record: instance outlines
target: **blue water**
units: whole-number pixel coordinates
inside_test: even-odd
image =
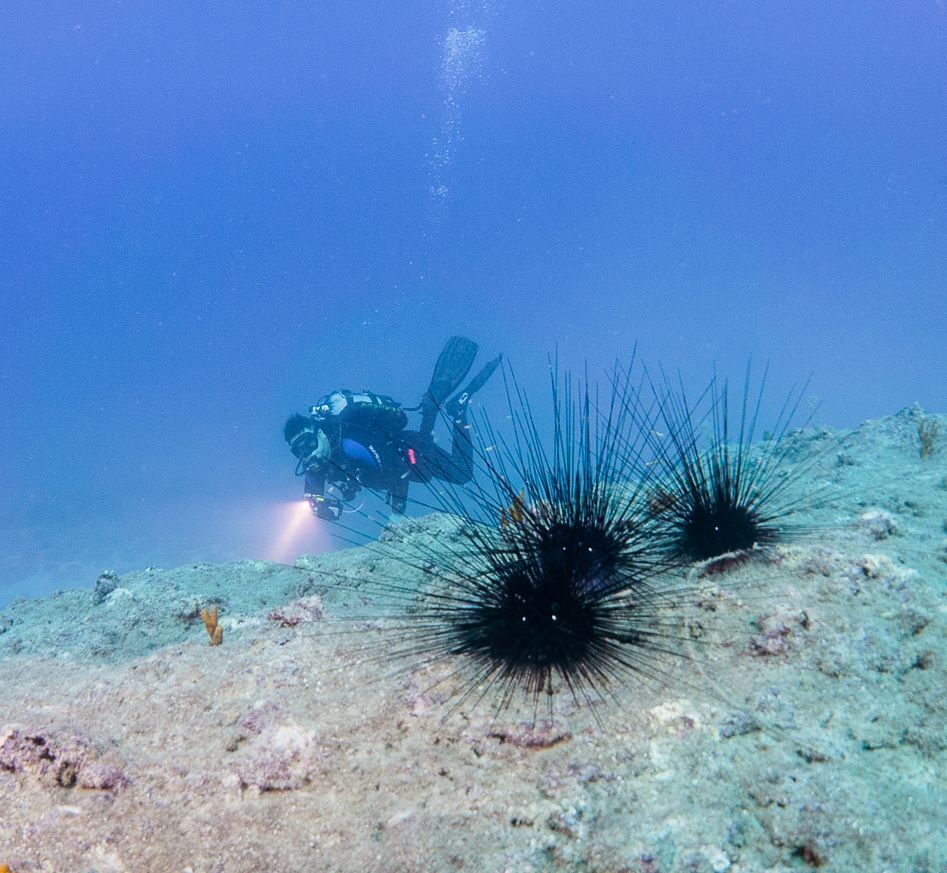
[[[479,340],[486,355],[504,351],[529,389],[543,391],[545,357],[556,348],[565,364],[598,372],[633,348],[698,384],[717,368],[740,375],[747,359],[771,362],[776,396],[811,373],[818,422],[847,427],[918,401],[936,412],[947,409],[943,361],[947,304],[947,10],[940,2],[835,4],[816,3],[384,2],[142,4],[40,1],[5,8],[0,80],[0,600],[92,583],[100,569],[271,556],[300,487],[280,431],[285,418],[335,387],[366,387],[414,402],[447,335],[463,332]],[[327,548],[326,532],[314,522],[295,534],[289,551]],[[484,390],[481,405],[503,408],[497,385]]]

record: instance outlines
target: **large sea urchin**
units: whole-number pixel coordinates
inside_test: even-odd
[[[384,660],[407,658],[414,665],[459,658],[461,664],[449,674],[463,676],[454,704],[490,696],[501,710],[520,691],[535,702],[563,687],[578,702],[592,705],[620,678],[657,679],[665,674],[667,656],[677,654],[675,618],[664,615],[665,593],[661,579],[670,562],[655,545],[654,518],[645,499],[651,474],[641,455],[646,438],[637,425],[645,414],[630,383],[630,368],[619,375],[603,404],[588,383],[552,375],[552,437],[544,440],[526,396],[507,371],[506,382],[512,433],[500,434],[484,418],[477,452],[481,468],[477,484],[434,491],[437,507],[463,519],[457,534],[449,543],[418,545],[409,534],[386,553],[409,565],[425,568],[431,583],[415,596],[395,582],[387,587],[409,597],[409,624],[397,642],[384,646]]]

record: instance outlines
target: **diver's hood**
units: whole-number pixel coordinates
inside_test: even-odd
[[[317,428],[314,435],[316,439],[316,445],[309,457],[308,461],[310,465],[318,463],[321,464],[329,460],[331,453],[331,447],[327,436],[322,429]]]

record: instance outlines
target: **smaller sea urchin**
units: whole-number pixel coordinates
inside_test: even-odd
[[[668,557],[680,563],[707,561],[723,555],[748,555],[751,549],[768,547],[810,530],[790,520],[801,509],[816,505],[819,494],[793,494],[793,489],[810,464],[798,465],[788,471],[786,433],[798,410],[805,388],[788,396],[773,426],[760,445],[753,445],[766,381],[765,373],[754,401],[750,396],[750,371],[748,367],[737,420],[730,412],[728,383],[714,378],[695,406],[690,406],[683,388],[673,389],[666,378],[658,401],[661,435],[650,440],[661,470],[659,483],[648,497]],[[709,430],[709,437],[701,437],[700,430]]]

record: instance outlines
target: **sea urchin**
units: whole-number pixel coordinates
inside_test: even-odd
[[[765,373],[754,401],[750,396],[750,371],[748,367],[737,419],[730,412],[728,383],[714,378],[694,406],[689,405],[683,388],[673,389],[666,378],[657,402],[661,432],[652,431],[651,445],[661,471],[659,483],[651,492],[649,502],[669,559],[684,563],[707,561],[724,555],[747,556],[753,548],[767,548],[809,529],[789,521],[800,509],[817,504],[817,494],[792,494],[793,487],[810,465],[804,463],[789,470],[786,462],[789,445],[784,437],[796,414],[806,388],[788,395],[771,430],[759,445],[753,445],[766,381]],[[709,430],[707,439],[700,431]]]
[[[457,658],[463,663],[449,673],[464,676],[454,704],[495,695],[500,710],[520,691],[534,702],[565,687],[577,702],[590,705],[605,695],[619,678],[655,679],[663,675],[662,658],[674,653],[672,621],[662,615],[661,575],[670,564],[655,544],[654,519],[644,498],[650,474],[641,454],[644,438],[635,421],[642,415],[630,386],[630,367],[617,381],[603,406],[588,385],[552,373],[552,439],[543,440],[527,398],[508,372],[506,382],[512,432],[504,439],[484,418],[477,452],[481,469],[479,484],[433,492],[439,508],[463,519],[456,537],[448,543],[410,547],[405,540],[388,553],[413,566],[424,566],[433,581],[411,603],[401,643],[385,647],[384,659],[407,657],[416,665]]]

